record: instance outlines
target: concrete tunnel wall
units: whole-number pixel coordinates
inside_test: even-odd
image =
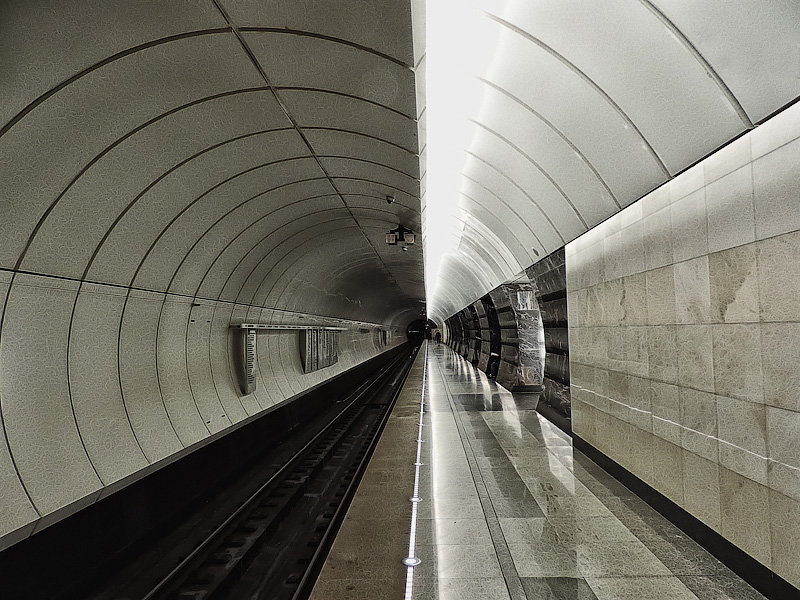
[[[334,17],[313,2],[273,2],[269,12],[248,1],[47,2],[4,2],[0,8],[0,182],[0,549],[14,543],[334,375],[405,341],[406,323],[420,316],[424,300],[421,247],[407,252],[384,245],[384,232],[400,223],[419,232],[419,174],[410,9],[397,2],[343,2]],[[259,333],[257,387],[253,395],[242,395],[232,359],[241,350],[230,326],[243,322],[340,326],[338,364],[310,374],[302,373],[297,332]],[[389,331],[385,346],[377,330]]]

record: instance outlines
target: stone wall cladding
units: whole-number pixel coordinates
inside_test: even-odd
[[[569,338],[573,431],[797,587],[800,582],[800,436],[800,104],[795,104],[566,246]]]

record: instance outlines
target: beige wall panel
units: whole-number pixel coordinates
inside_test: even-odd
[[[267,332],[259,335],[258,352],[258,359],[259,365],[263,365],[262,370],[262,376],[268,377],[270,381],[266,384],[269,388],[273,403],[278,403],[292,396],[294,391],[287,378],[283,368],[280,351],[279,340],[280,333],[274,332]]]
[[[32,269],[45,269],[56,258],[47,255],[47,248],[58,244],[64,251],[57,259],[70,270],[63,274],[80,274],[107,231],[113,227],[110,239],[104,242],[99,258],[100,263],[91,270],[91,277],[103,281],[128,284],[141,255],[130,250],[151,241],[142,229],[135,240],[126,239],[124,227],[118,230],[113,223],[147,187],[181,162],[218,144],[251,132],[286,125],[286,120],[268,96],[261,92],[234,95],[195,105],[160,120],[124,141],[89,168],[62,197],[38,233],[25,264]],[[136,241],[125,248],[130,251],[120,254],[118,243]],[[75,243],[75,227],[80,227],[80,246]],[[194,126],[198,121],[210,124],[201,130]],[[152,196],[148,194],[138,202],[147,202]]]
[[[0,537],[5,535],[34,521],[38,516],[29,499],[19,477],[9,451],[4,429],[0,441]],[[3,307],[7,296],[10,273],[0,271],[0,320],[3,315]],[[3,371],[0,369],[0,405],[4,400],[3,396],[4,386]],[[4,348],[0,347],[0,358]],[[2,540],[0,540],[0,547],[2,547]]]
[[[221,295],[235,273],[243,269],[252,268],[261,257],[259,248],[269,249],[270,241],[277,229],[281,229],[306,214],[328,209],[327,215],[341,210],[341,202],[337,196],[326,193],[329,188],[327,182],[311,182],[303,186],[302,196],[309,198],[301,200],[291,200],[291,205],[276,207],[274,202],[256,216],[248,213],[248,224],[226,243],[229,243],[214,259],[198,288],[197,296],[208,298],[217,298]]]
[[[164,232],[144,262],[137,278],[138,285],[161,290],[168,284],[180,261],[200,235],[220,216],[219,211],[245,201],[250,197],[295,179],[294,169],[301,169],[299,176],[318,176],[290,162],[262,167],[216,187],[230,177],[253,167],[288,156],[296,156],[294,145],[278,146],[272,145],[281,141],[263,135],[244,139],[214,150],[196,159],[160,182],[137,206],[138,217],[147,219],[158,233]],[[180,217],[167,230],[163,229],[176,217]],[[148,245],[155,241],[154,237],[146,241]]]
[[[369,160],[392,166],[406,173],[419,174],[419,161],[415,151],[411,152],[402,149],[383,141],[344,131],[309,129],[304,132],[319,155],[328,156],[344,155]]]
[[[753,159],[752,170],[753,198],[755,210],[755,226],[756,240],[800,229],[800,217],[796,208],[797,195],[800,187],[794,174],[800,152],[800,107],[796,104],[752,132]]]
[[[132,292],[128,300],[123,314],[120,341],[120,375],[124,400],[135,433],[149,461],[155,462],[184,448],[169,417],[159,387],[156,371],[156,344],[159,313],[163,302],[163,294]]]
[[[210,367],[209,347],[211,328],[211,321],[214,308],[213,304],[209,303],[191,307],[186,336],[186,366],[190,391],[205,420],[210,433],[214,434],[226,428],[232,424],[233,418],[228,415],[215,388]]]
[[[800,587],[800,562],[794,559],[800,552],[800,501],[788,497],[771,489],[769,495],[770,526],[773,568],[796,587]]]
[[[712,78],[676,35],[671,31],[642,3],[632,4],[626,0],[608,0],[600,12],[592,4],[574,3],[565,11],[560,0],[544,0],[514,15],[516,25],[548,44],[557,48],[612,98],[639,128],[660,154],[673,173],[688,165],[686,158],[694,153],[701,156],[711,151],[744,129],[744,125]],[[581,43],[564,43],[562,37],[565,30],[582,39]],[[623,22],[627,25],[620,29],[612,25]],[[620,76],[621,72],[630,74],[630,79]]]
[[[303,242],[313,239],[315,235],[324,235],[328,228],[323,219],[308,222],[304,219],[291,224],[276,233],[274,239],[265,240],[262,244],[266,247],[258,253],[263,256],[251,267],[240,269],[236,276],[241,279],[238,295],[238,299],[243,302],[263,303],[263,295],[260,295],[261,286],[276,263],[289,261],[292,251],[301,246]],[[342,216],[336,221],[340,224],[350,221],[349,217]]]
[[[642,144],[641,138],[626,123],[619,113],[591,86],[556,57],[517,34],[508,32],[502,40],[503,53],[514,60],[505,60],[489,73],[489,80],[518,97],[541,113],[581,150],[604,177],[624,206],[666,179],[665,174]],[[592,127],[585,126],[584,115],[591,115]],[[609,140],[613,140],[614,153],[609,151]],[[635,172],[638,176],[630,177],[630,172]]]
[[[43,514],[52,512],[99,489],[102,485],[87,455],[75,423],[66,373],[69,318],[76,293],[77,283],[27,275],[18,275],[9,293],[2,333],[3,356],[2,367],[2,407],[4,423],[9,445],[21,477],[37,509]]]
[[[484,97],[489,104],[479,117],[481,123],[507,140],[538,165],[528,164],[531,169],[539,168],[549,175],[571,200],[588,225],[592,227],[619,208],[606,186],[589,165],[565,140],[543,121],[520,104],[494,88],[487,86]],[[479,145],[474,150],[480,155],[484,155]]]
[[[172,285],[172,292],[194,294],[212,262],[236,236],[250,227],[263,215],[274,212],[278,206],[288,205],[284,215],[303,214],[301,206],[295,206],[294,202],[301,200],[309,186],[309,182],[290,185],[247,201],[245,197],[220,198],[214,197],[195,205],[177,222],[171,227],[170,236],[181,240],[184,246],[174,250],[182,256],[182,263],[173,262],[177,268]],[[313,178],[319,175],[317,166],[312,160],[305,160],[278,165],[265,172],[259,171],[260,175],[269,179],[271,187],[278,187],[297,179]],[[160,246],[155,250],[164,253],[168,249]],[[277,167],[283,167],[283,172],[278,172]],[[175,269],[171,263],[168,268]],[[194,240],[190,245],[188,240]]]
[[[5,183],[5,200],[16,218],[0,222],[0,237],[6,241],[0,249],[0,265],[12,266],[38,219],[79,170],[104,148],[137,126],[175,106],[195,98],[242,87],[262,85],[241,51],[234,36],[221,34],[178,40],[126,56],[84,76],[47,100],[0,138],[0,153],[17,159],[4,164],[0,177]],[[55,250],[49,237],[41,240],[41,253],[33,253],[46,259],[49,250]],[[77,241],[67,240],[67,248],[82,252]],[[38,267],[51,266],[44,260]],[[54,153],[55,148],[68,150]]]
[[[307,380],[309,378],[303,376],[302,369],[299,364],[299,360],[292,360],[299,358],[299,334],[295,332],[289,333],[282,332],[275,340],[275,344],[278,354],[281,358],[280,364],[285,377],[291,389],[292,395],[298,394],[309,387]]]
[[[128,284],[148,249],[167,224],[189,203],[208,190],[208,176],[194,178],[198,164],[209,168],[209,160],[220,159],[224,168],[220,180],[246,169],[235,163],[243,157],[236,150],[245,147],[257,154],[258,141],[275,140],[288,149],[301,149],[292,140],[292,132],[263,133],[242,139],[235,139],[246,133],[285,126],[285,122],[273,116],[278,110],[266,95],[260,92],[240,95],[203,104],[173,116],[163,127],[152,126],[125,143],[116,162],[107,168],[125,184],[130,177],[129,190],[123,185],[123,200],[126,207],[142,194],[110,232],[90,271],[90,277]],[[130,175],[125,175],[128,164],[136,165],[144,160],[141,155],[164,158],[150,158],[148,162],[156,162],[153,167],[143,166]],[[220,124],[199,135],[194,125],[198,119]],[[168,175],[168,171],[195,154],[209,150]],[[159,150],[165,139],[175,140],[175,146],[167,151]],[[227,115],[245,113],[241,118],[219,117],[218,112]],[[214,149],[215,144],[230,141],[223,146]],[[232,165],[225,161],[226,156],[234,160]],[[264,116],[253,119],[254,112]]]
[[[507,247],[513,254],[519,264],[532,264],[537,256],[527,249],[539,246],[531,224],[523,221],[515,210],[486,188],[482,182],[478,181],[464,180],[460,190],[462,197],[459,205],[469,213],[480,216],[483,223],[487,226],[501,239],[505,241]]]
[[[182,32],[224,26],[224,21],[212,4],[203,0],[194,0],[175,4],[152,0],[137,2],[97,0],[70,5],[70,15],[64,14],[64,4],[56,0],[30,0],[16,5],[8,3],[3,6],[2,17],[4,31],[2,51],[9,58],[0,69],[0,94],[5,99],[0,114],[0,123],[5,123],[32,101],[66,79],[115,53],[138,45]],[[19,64],[27,64],[37,77],[24,77],[21,71],[12,67]],[[31,13],[36,13],[36,27],[31,27]],[[114,35],[107,35],[109,27],[114,27]],[[92,43],[77,43],[83,39],[91,39]]]
[[[413,119],[416,112],[414,86],[414,74],[412,70],[380,56],[340,43],[328,40],[263,32],[244,33],[256,56],[267,72],[275,86],[292,86],[322,89],[352,95],[399,111]],[[325,60],[309,60],[309,56],[325,56]]]
[[[353,221],[343,208],[336,210],[321,212],[294,221],[269,234],[266,238],[261,241],[241,264],[237,266],[230,279],[226,284],[221,297],[232,301],[251,302],[264,275],[275,261],[282,257],[305,236],[322,235],[332,227],[337,227]],[[297,236],[294,243],[286,241],[294,236]]]
[[[413,64],[411,40],[408,33],[411,17],[410,5],[389,0],[375,0],[367,3],[362,0],[346,0],[337,4],[337,11],[320,10],[317,0],[281,0],[272,4],[267,12],[259,0],[230,0],[226,3],[232,17],[240,26],[245,25],[297,29],[346,39],[391,56],[409,65]],[[352,25],[358,23],[357,28]]]
[[[110,484],[147,466],[148,462],[132,430],[121,394],[118,361],[118,340],[120,319],[125,301],[125,291],[117,288],[88,284],[83,287],[76,302],[69,346],[69,380],[75,415],[85,447],[104,485]]]
[[[186,335],[191,305],[191,300],[168,296],[160,309],[156,347],[158,383],[171,421],[183,445],[188,446],[208,436],[210,427],[207,421],[220,420],[220,409],[203,411],[192,394],[189,383],[186,360]]]
[[[678,3],[659,0],[656,4],[693,42],[697,48],[719,73],[754,121],[763,119],[776,109],[797,96],[796,62],[790,58],[800,42],[800,18],[795,4],[774,0],[765,0],[759,3],[759,10],[750,14],[749,10],[752,6],[748,0],[733,0],[723,3]],[[736,51],[732,51],[728,43],[736,39]]]
[[[465,161],[464,169],[466,174],[479,181],[497,195],[513,205],[518,212],[528,224],[537,223],[536,234],[546,250],[558,248],[562,243],[562,239],[569,237],[570,230],[576,233],[582,230],[582,225],[573,211],[565,211],[554,214],[552,210],[548,211],[541,197],[555,192],[547,190],[541,193],[541,184],[533,192],[522,187],[522,177],[536,181],[544,176],[531,171],[529,165],[519,165],[519,156],[514,160],[497,164],[486,163],[468,155]],[[524,173],[519,173],[515,171],[514,166],[522,167]]]
[[[324,166],[334,179],[342,179],[346,181],[351,178],[375,181],[401,190],[406,194],[416,197],[419,193],[419,181],[412,176],[399,172],[390,164],[374,164],[380,162],[373,158],[371,162],[351,159],[347,158],[325,158],[321,159]],[[410,203],[409,210],[416,212],[415,203]]]
[[[404,148],[412,151],[417,148],[416,128],[409,128],[409,120],[405,117],[359,100],[336,96],[324,99],[325,112],[319,110],[321,102],[320,95],[311,92],[283,90],[280,95],[302,128],[329,127],[361,132],[390,141]]]
[[[290,278],[308,261],[308,256],[319,244],[319,236],[324,235],[330,230],[330,224],[322,223],[303,230],[285,241],[275,248],[252,276],[257,281],[251,302],[256,305],[267,305],[275,292],[276,288],[280,290],[276,283],[283,278]],[[353,225],[348,226],[348,220],[352,223],[352,219],[344,219],[339,224],[338,235],[349,241],[352,234],[357,228]]]

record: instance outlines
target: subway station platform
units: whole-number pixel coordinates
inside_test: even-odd
[[[448,600],[628,600],[756,600],[764,597],[571,445],[571,439],[535,411],[536,396],[511,394],[444,345],[429,343],[421,349],[313,591],[312,600],[381,600],[385,599]]]

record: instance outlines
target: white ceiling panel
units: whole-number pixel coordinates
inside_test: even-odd
[[[497,286],[497,274],[486,273],[487,259],[473,260],[473,254],[490,252],[501,275],[510,275],[501,256],[513,255],[522,269],[539,259],[532,250],[548,254],[648,193],[800,96],[798,49],[800,42],[800,3],[782,0],[721,2],[677,0],[504,0],[442,0],[428,3],[427,24],[425,106],[424,199],[428,313],[438,319],[449,316]],[[477,223],[491,232],[493,243],[477,246],[462,241],[477,230]],[[449,286],[469,286],[454,291]]]
[[[651,0],[652,5],[665,15],[691,42],[713,67],[743,107],[753,122],[758,122],[800,95],[800,4],[793,0],[728,0],[724,2],[683,0]]]

